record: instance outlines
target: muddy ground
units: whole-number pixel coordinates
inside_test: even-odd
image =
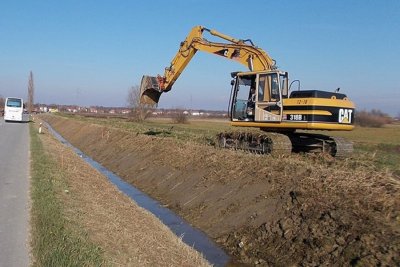
[[[336,160],[328,156],[314,156],[294,155],[283,157],[261,156],[238,151],[221,150],[208,146],[166,138],[142,135],[97,125],[87,124],[71,119],[50,116],[45,118],[54,128],[73,144],[112,171],[161,202],[209,235],[239,262],[252,265],[273,266],[301,265],[305,266],[326,265],[400,265],[400,180],[391,173],[379,170],[367,161],[355,157],[344,160]]]

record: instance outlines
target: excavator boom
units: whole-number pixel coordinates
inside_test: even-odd
[[[158,103],[160,95],[164,92],[168,92],[193,57],[197,51],[201,51],[224,57],[228,59],[236,61],[245,66],[251,71],[261,71],[274,69],[275,63],[264,50],[256,46],[249,40],[240,40],[218,32],[214,30],[210,30],[201,26],[196,26],[191,31],[184,41],[181,42],[179,50],[171,62],[170,66],[166,68],[163,76],[159,75],[157,77],[153,76],[143,76],[141,84],[141,102],[145,104],[154,105]],[[213,42],[206,40],[203,36],[203,32],[208,32],[212,35],[228,42]]]

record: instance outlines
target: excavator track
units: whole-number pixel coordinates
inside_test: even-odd
[[[217,135],[217,143],[219,147],[249,151],[254,153],[261,154],[285,155],[289,155],[292,150],[292,145],[289,137],[283,134],[275,133],[259,133],[261,134],[246,132],[225,132]]]
[[[349,141],[344,138],[340,137],[330,137],[335,143],[335,154],[334,156],[338,158],[345,158],[350,156],[353,152],[353,143]]]
[[[333,137],[320,134],[302,133],[292,133],[288,135],[292,142],[293,152],[316,153],[326,153],[338,158],[344,158],[349,156],[353,151],[353,143],[341,137]]]
[[[353,151],[353,144],[342,137],[332,137],[320,134],[300,133],[278,133],[270,132],[262,133],[240,132],[225,132],[217,135],[217,143],[218,147],[232,149],[249,151],[254,153],[261,154],[284,155],[288,155],[292,152],[301,153],[326,153],[338,158],[345,158],[351,155]]]

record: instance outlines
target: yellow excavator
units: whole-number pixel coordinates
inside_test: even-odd
[[[233,38],[229,36],[201,26],[196,25],[181,44],[178,52],[172,61],[170,66],[166,68],[163,76],[143,76],[140,87],[141,93],[141,103],[153,106],[157,104],[162,93],[170,91],[173,85],[197,51],[202,51],[236,61],[249,68],[248,72],[232,72],[232,85],[229,108],[229,114],[232,126],[261,128],[262,132],[248,131],[236,131],[219,133],[217,137],[217,144],[221,147],[249,150],[260,153],[283,154],[294,152],[325,152],[337,157],[345,157],[353,151],[352,143],[342,138],[306,132],[301,130],[322,130],[349,131],[354,128],[354,105],[345,94],[339,93],[339,89],[332,92],[317,90],[300,90],[300,83],[297,79],[289,85],[288,72],[277,69],[274,60],[262,49],[254,45],[250,39],[245,40]],[[206,32],[225,41],[217,42],[209,41],[202,36]],[[298,90],[291,91],[291,86],[298,82]]]

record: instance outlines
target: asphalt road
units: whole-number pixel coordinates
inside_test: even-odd
[[[0,119],[0,267],[9,267],[16,266],[21,267],[29,265],[29,173],[29,123],[5,123],[2,117]]]

